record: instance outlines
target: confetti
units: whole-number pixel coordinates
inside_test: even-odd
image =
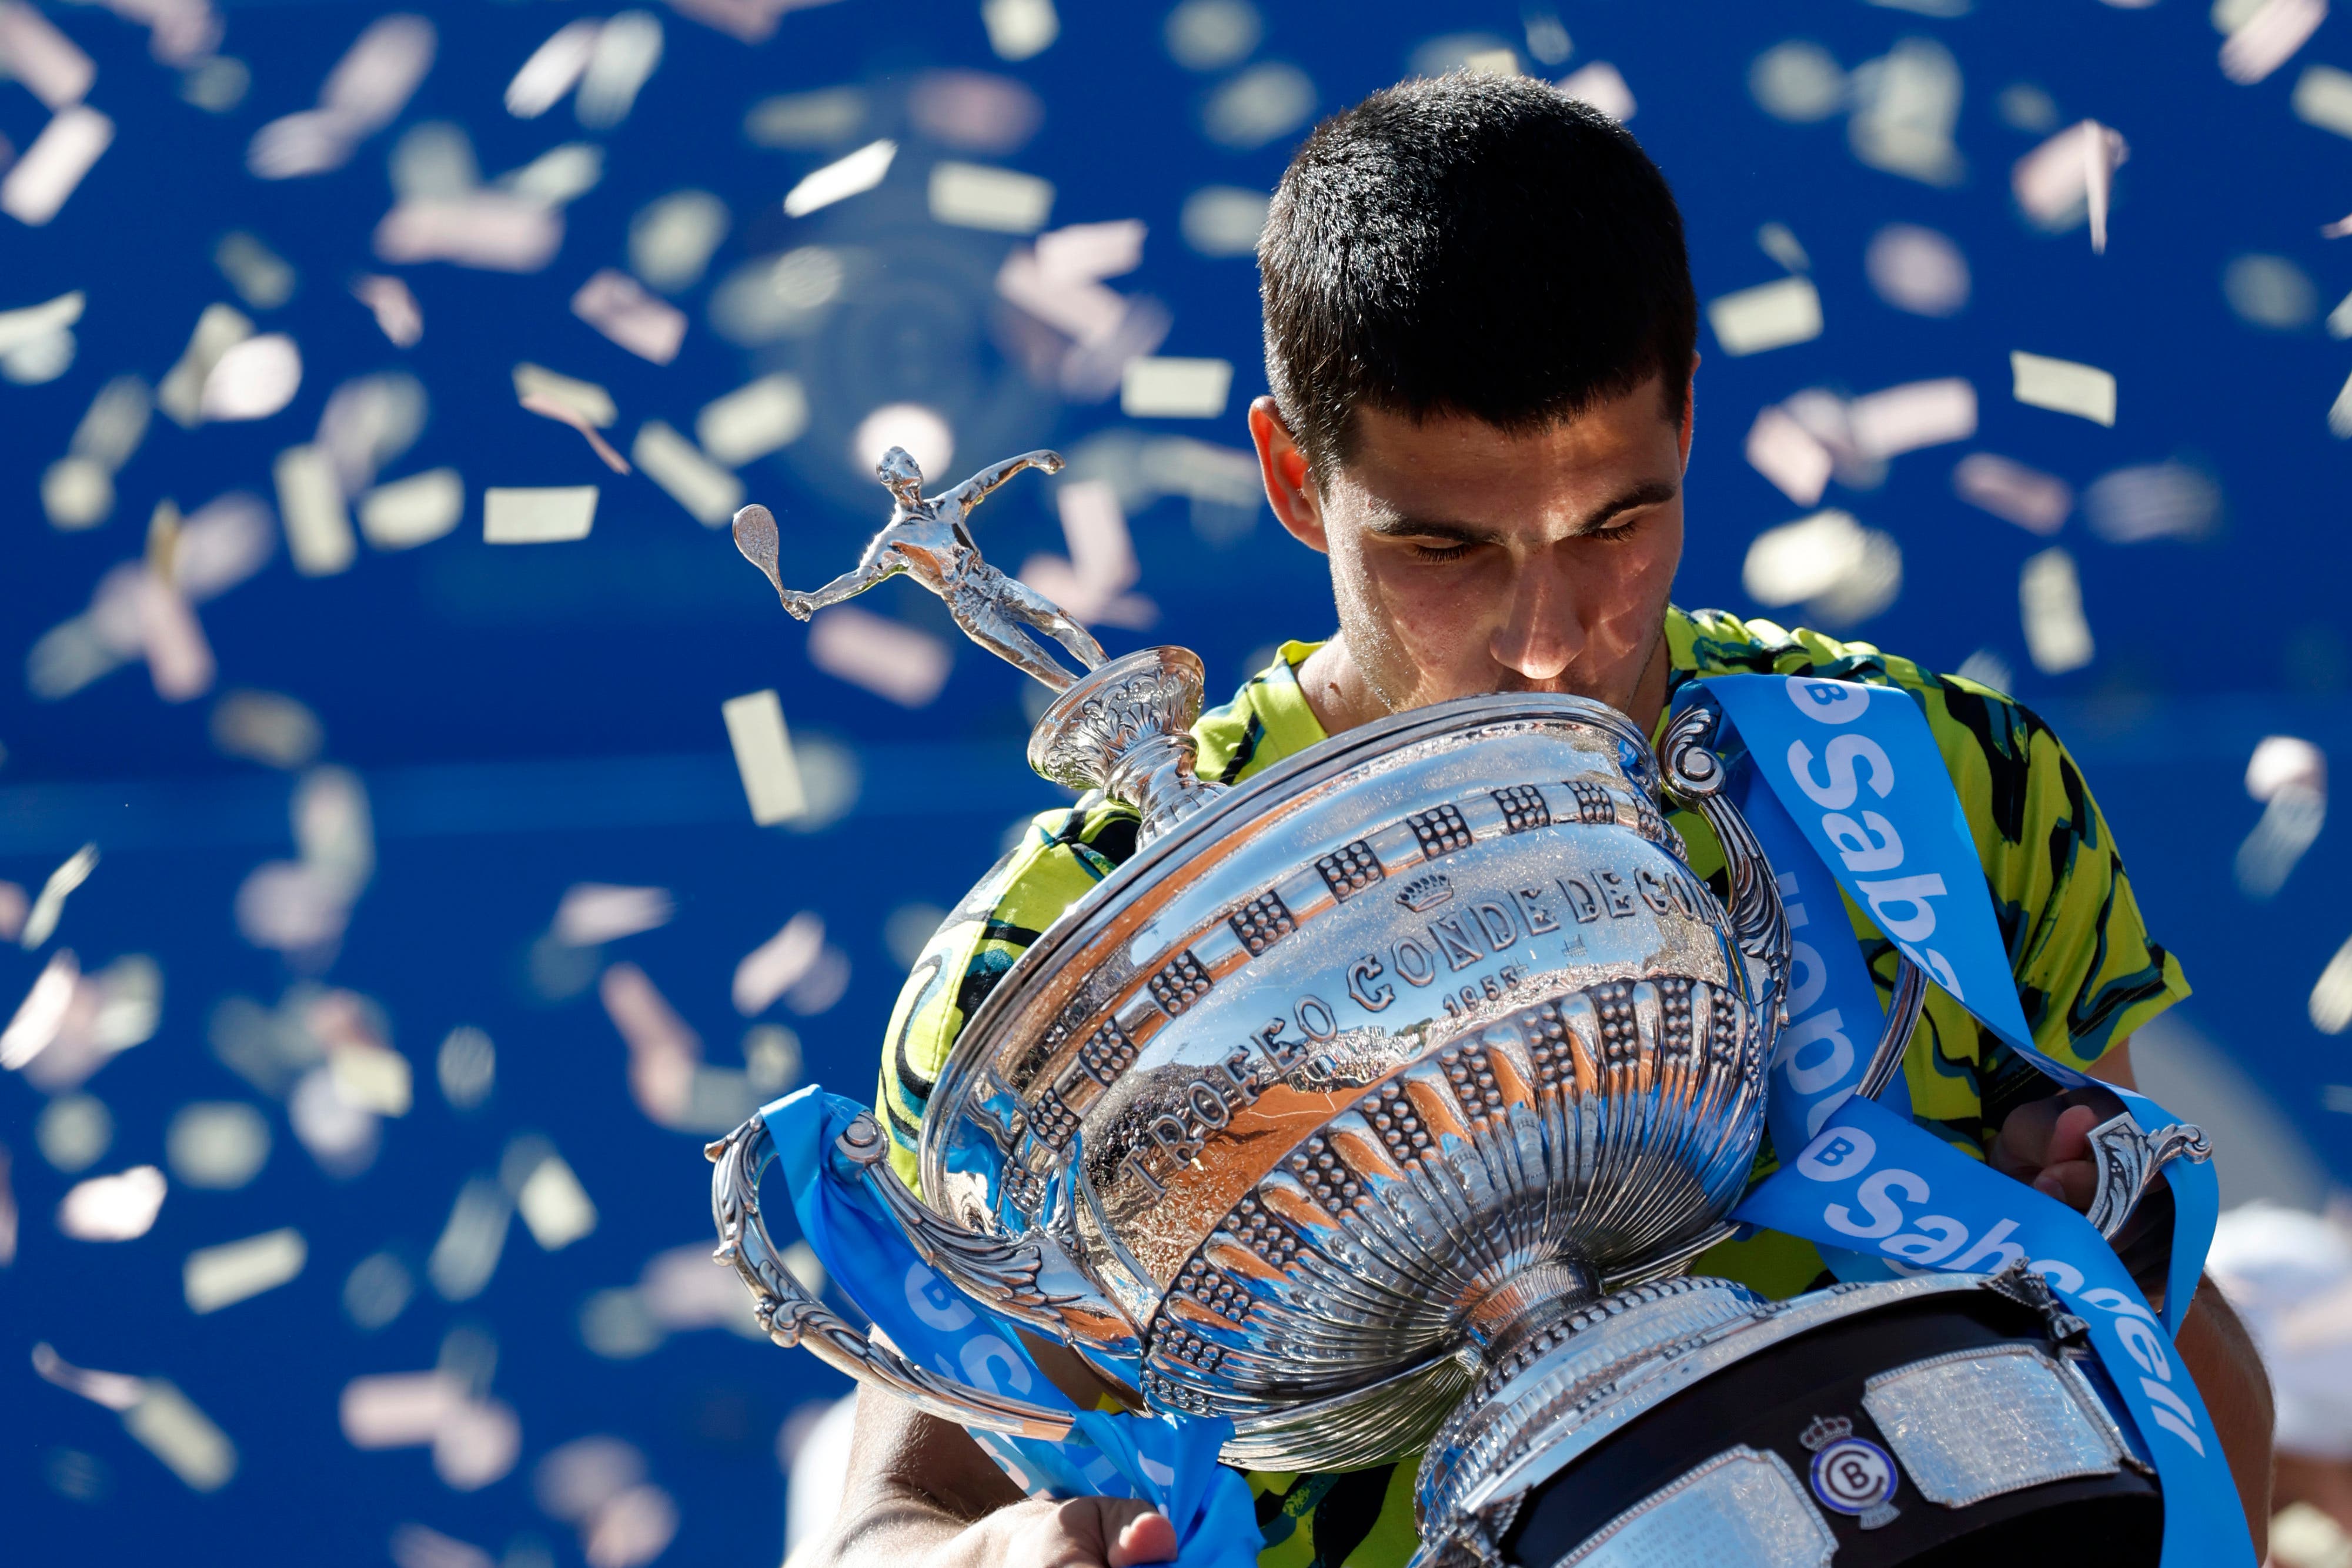
[[[185,351],[158,384],[155,402],[177,423],[192,429],[204,419],[202,405],[204,389],[215,367],[229,350],[254,335],[253,322],[230,306],[217,304],[206,307],[200,315]]]
[[[2011,188],[2021,208],[2038,227],[2059,233],[2093,219],[2094,175],[2104,208],[2105,183],[2127,159],[2129,148],[2118,131],[2087,120],[2053,135],[2016,162],[2011,170]]]
[[[1748,463],[1800,506],[1811,506],[1820,500],[1836,464],[1828,447],[1784,410],[1776,406],[1760,410],[1746,439],[1745,455]]]
[[[667,364],[677,356],[688,323],[683,313],[650,293],[625,274],[607,267],[592,276],[572,298],[572,312],[623,348],[657,364]]]
[[[1317,106],[1317,90],[1311,79],[1296,66],[1266,60],[1241,70],[1212,93],[1202,110],[1202,129],[1210,141],[1231,150],[1246,151],[1265,146],[1304,125]]]
[[[255,1107],[239,1102],[199,1102],[182,1106],[173,1116],[165,1135],[166,1161],[173,1176],[186,1186],[209,1190],[234,1190],[248,1185],[265,1166],[272,1145],[268,1122]]]
[[[2056,533],[2073,508],[2072,488],[2054,476],[1987,452],[1969,455],[1954,467],[1953,481],[1955,491],[1962,499],[2034,533],[2047,536]]]
[[[928,187],[929,212],[935,221],[953,225],[1014,234],[1034,234],[1043,227],[1051,210],[1055,190],[1049,182],[1011,171],[944,160],[933,166]]]
[[[811,413],[803,382],[787,372],[777,372],[762,377],[703,406],[696,418],[696,441],[713,460],[729,467],[739,467],[793,443],[805,431]]]
[[[1757,603],[1774,608],[1802,602],[1809,615],[1832,624],[1853,624],[1877,613],[1893,601],[1901,588],[1901,553],[1889,535],[1863,528],[1851,514],[1839,510],[1828,510],[1764,531],[1751,543],[1742,568],[1742,588]]]
[[[294,268],[258,237],[241,229],[224,235],[216,244],[212,256],[215,266],[247,304],[257,310],[273,310],[290,300],[299,281]]]
[[[1265,193],[1231,186],[1206,186],[1189,193],[1180,212],[1180,230],[1187,246],[1203,256],[1222,257],[1254,255],[1267,215],[1270,199]]]
[[[184,1295],[190,1311],[202,1316],[285,1284],[299,1275],[307,1260],[307,1245],[299,1230],[283,1228],[240,1240],[196,1249],[187,1256],[183,1268]]]
[[[782,202],[786,215],[799,218],[877,186],[887,175],[898,150],[894,140],[878,140],[805,176],[788,192]]]
[[[94,62],[73,41],[24,0],[9,0],[0,6],[0,73],[21,81],[50,111],[60,110],[83,100],[96,77]]]
[[[69,362],[74,342],[69,328],[81,318],[87,298],[81,291],[76,291],[38,305],[0,312],[0,370],[9,372],[11,379],[33,384],[50,379],[66,367],[56,361],[59,344]]]
[[[86,106],[74,105],[54,113],[42,131],[0,181],[0,210],[28,226],[41,226],[52,220],[113,140],[115,125],[108,116]]]
[[[623,962],[606,968],[599,983],[600,998],[630,1052],[628,1081],[633,1097],[647,1117],[662,1126],[682,1127],[691,1111],[695,1076],[701,1056],[701,1040],[677,1015],[638,967]]]
[[[1747,78],[1750,95],[1767,113],[1788,123],[1810,123],[1827,119],[1846,106],[1848,93],[1847,74],[1822,47],[1806,40],[1790,40],[1761,52],[1751,62]]]
[[[316,175],[342,166],[361,141],[393,122],[432,66],[436,47],[436,29],[422,16],[397,15],[380,18],[364,30],[327,78],[316,109],[284,116],[261,127],[248,145],[247,165],[257,177],[274,180]]]
[[[397,1319],[414,1295],[416,1282],[404,1263],[389,1252],[378,1252],[362,1260],[347,1277],[341,1294],[345,1315],[363,1332],[374,1332]]]
[[[2250,85],[2266,78],[2288,60],[2314,33],[2328,13],[2327,0],[2265,0],[2231,30],[2220,51],[2220,66],[2227,78],[2241,85]]]
[[[2331,958],[2315,984],[2308,1001],[2308,1015],[2315,1028],[2324,1034],[2337,1035],[2352,1026],[2352,938],[2348,938]]]
[[[550,1148],[531,1164],[515,1194],[516,1207],[539,1247],[547,1251],[556,1251],[593,1232],[598,1219],[596,1208],[570,1166]]]
[[[531,54],[509,83],[503,97],[506,109],[518,119],[533,119],[541,116],[573,89],[593,54],[603,23],[583,18],[562,26]]]
[[[11,1160],[6,1147],[0,1145],[0,1269],[12,1266],[16,1258],[18,1241],[19,1214],[11,1182]]]
[[[950,69],[927,72],[915,79],[907,108],[911,120],[925,134],[950,147],[977,153],[1003,155],[1017,151],[1034,136],[1044,120],[1044,102],[1023,83],[1005,77],[972,70]]]
[[[571,946],[593,946],[657,928],[668,923],[676,910],[667,889],[584,883],[568,888],[559,904],[551,928],[558,940]]]
[[[1820,297],[1813,284],[1805,277],[1792,277],[1718,297],[1706,305],[1707,319],[1725,352],[1738,357],[1807,341],[1821,336],[1823,325]]]
[[[396,1568],[498,1568],[497,1559],[479,1548],[413,1521],[395,1526],[386,1548]]]
[[[1121,412],[1130,417],[1214,418],[1223,413],[1233,378],[1233,363],[1219,359],[1139,358],[1126,362],[1119,383]]]
[[[629,452],[634,463],[708,528],[724,526],[744,501],[744,486],[734,475],[714,462],[667,423],[656,420],[642,424]]]
[[[215,1491],[235,1476],[238,1464],[236,1450],[226,1434],[173,1385],[161,1378],[144,1379],[140,1399],[121,1415],[125,1428],[194,1491]]]
[[[29,909],[29,902],[22,886],[12,882],[0,882],[0,942],[15,942],[20,934]]]
[[[167,1184],[163,1172],[153,1166],[138,1166],[112,1176],[89,1178],[70,1189],[59,1204],[56,1219],[61,1233],[77,1239],[105,1242],[131,1240],[144,1235],[152,1226],[166,1195]]]
[[[539,272],[554,258],[565,233],[562,215],[539,201],[487,189],[453,198],[403,200],[378,224],[372,242],[377,257],[390,264],[409,264],[437,260],[481,269],[522,273]]]
[[[2108,427],[2115,423],[2116,409],[2116,382],[2112,373],[2083,363],[2012,350],[2010,356],[2013,379],[2013,397],[2020,402],[2080,417]]]
[[[26,919],[18,941],[27,952],[39,947],[55,933],[68,896],[86,881],[100,861],[97,844],[87,843],[54,870],[47,879]]]
[[[722,705],[722,716],[755,825],[768,826],[792,820],[802,814],[809,804],[776,691],[770,689],[730,699]]]
[[[942,415],[933,409],[919,403],[890,403],[877,409],[860,422],[850,441],[853,456],[861,467],[870,470],[893,445],[909,453],[926,475],[945,475],[956,452],[954,433]]]
[[[2084,614],[2079,577],[2073,557],[2062,548],[2053,548],[2031,557],[2021,567],[2020,581],[2021,612],[2028,652],[2037,668],[2046,674],[2060,674],[2087,665],[2095,655],[2095,643]]]
[[[1950,239],[1937,231],[1917,225],[1896,224],[1880,228],[1865,252],[1865,270],[1874,289],[1889,306],[1932,319],[1954,316],[1968,305],[1971,277],[1965,257]]]
[[[152,404],[146,383],[135,375],[122,375],[106,382],[74,431],[68,454],[45,470],[41,484],[42,505],[53,528],[74,532],[99,525],[111,516],[116,497],[113,475],[134,455],[148,430]]]
[[[484,540],[493,544],[520,544],[571,541],[589,537],[598,497],[596,486],[544,487],[488,487],[484,494]]]
[[[1966,166],[1951,139],[1962,99],[1962,78],[1951,52],[1931,38],[1915,37],[1900,40],[1887,55],[1859,66],[1846,83],[1853,107],[1848,127],[1848,142],[1857,159],[1870,167],[1937,186],[1956,185],[1966,174]]]
[[[285,529],[289,551],[297,570],[306,576],[333,575],[348,569],[356,558],[357,545],[341,491],[327,454],[314,444],[285,448],[272,466],[279,516]]]
[[[427,1263],[426,1274],[438,1294],[451,1302],[470,1300],[484,1289],[499,1261],[512,1213],[511,1202],[504,1188],[493,1178],[478,1176],[470,1178],[461,1189]]]
[[[199,398],[199,412],[205,420],[237,421],[265,418],[280,411],[292,400],[301,382],[301,360],[293,340],[280,333],[247,338],[225,350],[205,377]]]
[[[2223,271],[2222,292],[2233,313],[2249,325],[2267,330],[2294,332],[2308,325],[2319,316],[2319,292],[2308,274],[2286,257],[2260,254],[2234,256]]]
[[[1564,78],[1555,85],[1564,95],[1586,103],[1612,120],[1623,123],[1636,114],[1636,100],[1620,70],[1608,61],[1593,61]],[[1507,68],[1495,74],[1512,74]]]
[[[2275,735],[2264,737],[2252,751],[2244,778],[2247,795],[2265,807],[2263,815],[2236,853],[2233,870],[2240,891],[2259,903],[2276,895],[2325,823],[2327,798],[2327,768],[2326,756],[2311,743],[2299,737]]]
[[[1060,24],[1052,0],[982,0],[982,17],[992,51],[1008,61],[1025,60],[1045,50],[1059,35]]]
[[[442,537],[456,528],[466,508],[462,478],[456,469],[444,467],[427,471],[368,490],[360,499],[358,510],[360,530],[373,548],[387,550],[412,548]]]
[[[952,667],[952,652],[945,641],[916,628],[848,605],[822,611],[812,622],[808,646],[810,661],[820,669],[908,708],[920,708],[936,699]]]
[[[642,88],[658,65],[664,51],[664,34],[659,19],[646,11],[633,10],[616,15],[598,29],[588,60],[578,79],[573,109],[582,126],[595,130],[610,130],[627,118]]]
[[[51,956],[0,1036],[0,1069],[18,1071],[55,1043],[62,1028],[80,974],[73,953],[61,949]]]
[[[238,689],[224,695],[214,707],[209,727],[214,746],[221,752],[281,768],[299,768],[315,759],[323,745],[323,730],[316,716],[305,705],[281,694]]]
[[[1865,458],[1886,458],[1927,446],[1967,439],[1976,434],[1977,401],[1972,384],[1958,377],[1905,384],[1855,399],[1848,408],[1849,425],[1855,446]]]
[[[825,925],[820,915],[804,910],[793,916],[778,933],[744,957],[736,967],[731,988],[732,1001],[739,1013],[747,1018],[761,1013],[812,971],[824,947]]]
[[[767,98],[757,102],[745,117],[744,134],[754,145],[774,149],[821,149],[853,141],[868,117],[866,95],[856,87],[845,87]]]
[[[2352,377],[2348,377],[2330,408],[2327,418],[2327,426],[2331,434],[2340,439],[2352,439]]]
[[[2110,544],[2134,544],[2162,538],[2194,539],[2209,534],[2220,517],[2223,499],[2219,486],[2207,474],[2184,463],[2172,462],[2117,469],[2096,481],[2084,492],[2084,510],[2093,530]]]
[[[669,193],[647,204],[632,218],[628,237],[629,267],[649,286],[665,293],[677,293],[700,282],[712,254],[727,235],[731,220],[724,202],[708,191],[686,190]]]
[[[35,1125],[35,1142],[47,1164],[64,1174],[77,1174],[100,1161],[110,1147],[114,1134],[113,1118],[103,1103],[89,1095],[75,1093],[57,1096],[44,1108]]]

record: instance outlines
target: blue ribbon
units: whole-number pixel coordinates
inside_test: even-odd
[[[1845,1018],[1879,1019],[1874,986],[1866,1007],[1853,988],[1870,982],[1851,943],[1816,940],[1792,964],[1789,1029],[1772,1062],[1767,1117],[1784,1167],[1748,1196],[1733,1218],[1816,1241],[1834,1271],[1848,1279],[1926,1268],[1989,1271],[2028,1257],[2093,1327],[2093,1343],[2159,1464],[2167,1500],[2165,1561],[2173,1565],[2252,1560],[2242,1511],[2193,1383],[2153,1336],[2154,1324],[2175,1335],[2193,1297],[2219,1207],[2210,1166],[2177,1161],[2164,1170],[2176,1203],[2164,1318],[2152,1314],[2108,1244],[2074,1210],[1992,1171],[1915,1126],[1900,1111],[1853,1095],[1874,1024],[1858,1040]],[[1706,692],[1722,706],[1744,745],[1742,809],[1789,896],[1804,905],[1807,927],[1842,909],[1841,888],[1914,964],[2011,1049],[2070,1088],[2092,1080],[2039,1051],[2027,1028],[1968,821],[1922,713],[1904,691],[1803,676],[1727,676],[1692,683],[1682,701]],[[1822,1189],[1860,1181],[1881,1145],[1906,1162],[1870,1176],[1858,1194],[1862,1210]],[[2117,1091],[2143,1129],[2176,1120],[2147,1096]],[[1931,1178],[1942,1212],[1912,1218],[1902,1205],[1929,1202]]]
[[[803,1234],[828,1275],[909,1362],[986,1390],[1074,1413],[1073,1437],[1058,1442],[972,1430],[971,1436],[1026,1492],[1056,1498],[1093,1495],[1143,1499],[1167,1516],[1177,1530],[1180,1568],[1250,1568],[1263,1542],[1246,1482],[1216,1460],[1233,1428],[1224,1419],[1079,1411],[1039,1369],[1010,1325],[924,1264],[868,1187],[860,1170],[838,1156],[835,1141],[864,1107],[812,1085],[761,1108]]]

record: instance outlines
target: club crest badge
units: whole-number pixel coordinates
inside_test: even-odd
[[[1895,1520],[1900,1511],[1890,1504],[1900,1478],[1894,1458],[1876,1443],[1853,1436],[1853,1422],[1844,1416],[1816,1417],[1800,1437],[1800,1443],[1814,1456],[1810,1471],[1811,1490],[1825,1508],[1857,1519],[1862,1529],[1876,1529]]]

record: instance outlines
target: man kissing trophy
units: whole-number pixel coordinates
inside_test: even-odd
[[[1171,646],[1110,658],[1066,613],[983,561],[968,520],[980,499],[1048,452],[1003,462],[933,498],[904,451],[881,460],[893,515],[854,570],[811,595],[783,586],[774,518],[747,506],[734,538],[800,618],[903,571],[942,598],[966,633],[1055,691],[1027,748],[1034,769],[1074,789],[940,926],[893,1016],[876,1110],[796,1094],[712,1145],[714,1218],[768,1330],[866,1382],[843,1508],[811,1562],[1068,1568],[1255,1556],[1270,1567],[2252,1563],[2267,1485],[2267,1391],[2242,1332],[2198,1275],[2213,1205],[2203,1136],[2131,1092],[2124,1036],[2187,989],[2176,962],[2147,936],[2097,810],[2048,729],[2004,696],[1859,645],[1669,605],[1691,425],[1696,310],[1672,194],[1623,130],[1538,82],[1456,76],[1381,92],[1318,128],[1286,172],[1261,243],[1271,395],[1249,413],[1271,503],[1288,532],[1330,558],[1340,633],[1290,645],[1226,707],[1202,716],[1201,661]],[[781,1155],[803,1232],[875,1327],[863,1333],[794,1282],[761,1218],[760,1174]],[[1204,1433],[1226,1471],[1172,1459]]]

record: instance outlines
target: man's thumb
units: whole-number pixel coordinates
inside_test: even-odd
[[[1133,1568],[1137,1565],[1172,1563],[1178,1552],[1178,1539],[1172,1523],[1162,1514],[1139,1502],[1122,1500],[1106,1502],[1106,1536],[1108,1543],[1108,1568]],[[1118,1515],[1130,1510],[1135,1511],[1122,1521]]]

